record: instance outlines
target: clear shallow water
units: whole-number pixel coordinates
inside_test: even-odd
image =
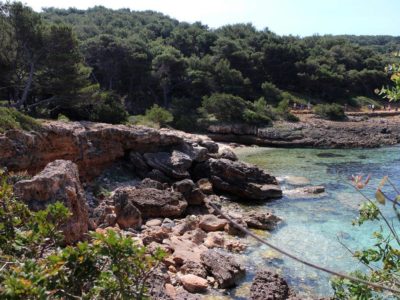
[[[342,150],[254,148],[240,148],[235,151],[240,159],[257,165],[278,178],[290,175],[306,177],[310,180],[312,185],[324,185],[327,193],[323,198],[304,199],[284,197],[264,205],[284,219],[284,224],[269,237],[269,241],[303,258],[338,271],[347,272],[358,269],[362,267],[338,241],[338,236],[351,249],[358,249],[374,244],[370,234],[376,229],[376,224],[367,223],[361,227],[352,226],[352,220],[356,218],[358,205],[363,199],[354,189],[345,183],[354,174],[371,174],[372,178],[366,193],[373,197],[376,187],[383,176],[388,175],[396,185],[400,187],[400,146],[375,149],[362,149]],[[329,276],[276,254],[263,245],[253,244],[247,256],[251,271],[255,271],[259,266],[266,265],[276,267],[285,277],[300,295],[316,295],[325,296],[333,294],[329,282]],[[395,217],[389,204],[382,209],[389,219]],[[290,189],[294,187],[283,183],[281,188]],[[385,188],[389,194],[393,193],[389,187]]]

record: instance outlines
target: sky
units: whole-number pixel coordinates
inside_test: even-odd
[[[180,21],[193,22],[200,21],[213,29],[227,24],[244,23],[250,22],[259,29],[268,28],[277,34],[306,36],[316,34],[346,34],[369,35],[391,35],[400,36],[400,0],[20,0],[39,12],[42,7],[54,7],[63,8],[74,7],[82,9],[99,5],[114,9],[123,8],[129,8],[133,10],[154,10],[163,13]]]

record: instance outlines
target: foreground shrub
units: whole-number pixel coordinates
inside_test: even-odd
[[[68,209],[60,203],[51,204],[44,210],[36,212],[31,211],[26,205],[14,198],[12,187],[6,174],[1,171],[0,176],[0,299],[148,299],[149,278],[165,256],[164,252],[158,249],[150,255],[146,248],[137,244],[132,238],[111,230],[99,233],[93,233],[88,241],[81,242],[73,246],[63,247],[63,235],[59,229],[69,216]]]
[[[4,131],[8,130],[13,129],[33,130],[40,128],[40,122],[12,108],[0,107],[0,133],[6,132]]]
[[[354,226],[361,226],[367,222],[373,222],[376,226],[375,232],[371,232],[373,241],[372,246],[354,251],[350,250],[351,247],[341,242],[365,268],[362,268],[350,274],[360,279],[396,289],[400,289],[399,275],[400,273],[400,240],[399,235],[400,215],[399,211],[400,205],[400,197],[399,190],[387,176],[382,179],[375,192],[375,199],[369,198],[369,193],[360,190],[365,188],[369,181],[369,177],[364,181],[361,176],[354,176],[353,181],[356,190],[360,192],[366,200],[360,205],[358,218],[352,222]],[[352,299],[400,299],[400,294],[396,294],[381,290],[372,288],[364,284],[351,281],[347,279],[333,278],[332,285],[335,295],[334,299],[339,299],[343,300]],[[388,210],[383,211],[382,206],[389,205],[393,207],[393,216],[385,216]]]
[[[314,113],[320,117],[325,119],[338,121],[345,120],[346,116],[343,107],[337,104],[333,103],[331,104],[319,104],[314,107]]]

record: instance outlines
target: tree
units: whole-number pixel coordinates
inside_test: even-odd
[[[152,63],[153,75],[158,81],[161,89],[163,102],[162,102],[164,107],[167,108],[169,107],[171,98],[171,93],[180,85],[187,81],[186,76],[186,70],[187,64],[179,50],[173,47],[169,46],[162,46],[155,49],[156,53]]]
[[[248,107],[250,104],[240,97],[229,94],[219,93],[215,93],[210,96],[205,96],[202,101],[201,112],[208,114],[214,117],[217,121],[224,122],[239,122],[243,121],[243,113]]]

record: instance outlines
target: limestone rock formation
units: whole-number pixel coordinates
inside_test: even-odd
[[[155,169],[159,170],[166,174],[167,176],[178,179],[182,178],[186,178],[190,177],[188,170],[192,164],[192,160],[187,154],[173,149],[172,153],[165,152],[149,153],[144,154],[144,157],[148,165]]]
[[[48,205],[60,201],[69,209],[72,215],[62,229],[64,233],[66,243],[73,243],[79,240],[83,239],[88,230],[88,210],[85,195],[79,179],[79,175],[77,165],[70,161],[64,160],[57,160],[48,164],[45,169],[31,179],[19,181],[15,184],[14,191],[17,197],[27,203],[30,208],[34,210],[39,210],[44,209]]]
[[[265,200],[273,198],[277,198],[282,196],[282,192],[275,178],[257,167],[252,165],[237,161],[233,161],[226,159],[210,159],[205,162],[197,165],[194,171],[194,176],[199,179],[207,176],[210,180],[214,188],[220,191],[229,193],[245,199],[260,200]]]
[[[176,149],[186,143],[191,145],[205,143],[211,148],[218,148],[217,144],[206,137],[168,129],[155,129],[139,126],[114,125],[101,123],[83,122],[68,122],[46,121],[40,130],[35,132],[29,132],[17,130],[9,130],[4,134],[0,134],[0,165],[12,171],[28,170],[31,174],[35,174],[44,168],[48,163],[58,159],[70,160],[76,163],[79,168],[81,179],[90,179],[98,175],[107,167],[130,152],[143,153],[155,153],[167,148]],[[140,157],[130,156],[131,160],[135,166],[139,166]]]
[[[130,203],[140,211],[142,218],[147,219],[147,218],[170,217],[177,217],[181,215],[187,207],[187,203],[181,194],[176,192],[172,192],[167,190],[161,190],[150,188],[139,189],[132,187],[122,187],[114,191],[113,199],[115,204],[122,203]]]

